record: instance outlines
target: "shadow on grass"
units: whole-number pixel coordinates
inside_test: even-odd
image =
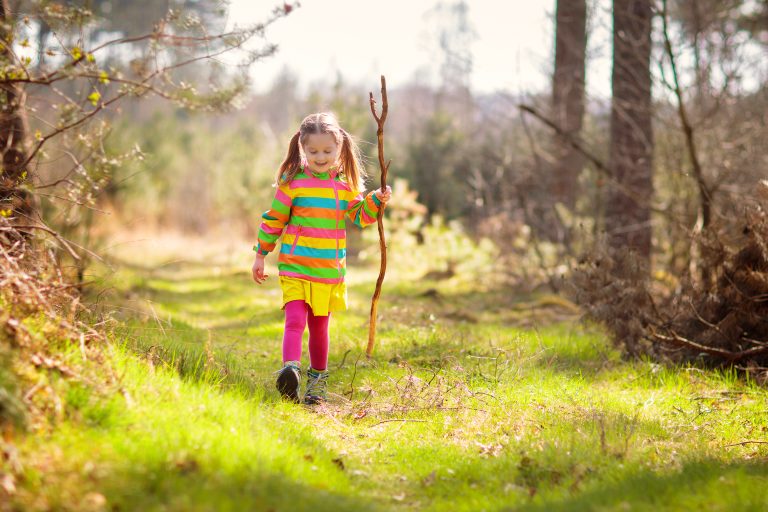
[[[449,282],[426,280],[410,282],[397,282],[388,284],[383,291],[381,306],[392,306],[397,315],[409,322],[418,322],[420,316],[431,313],[441,320],[453,325],[466,324],[482,324],[489,321],[506,326],[516,326],[528,328],[578,319],[580,312],[577,307],[565,298],[549,293],[533,293],[521,294],[500,285],[478,285],[480,289],[468,289],[466,285],[454,289]],[[367,283],[354,285],[349,288],[350,292],[367,296],[371,295],[371,286]]]
[[[195,279],[198,289],[184,290],[177,290],[160,286],[161,283],[171,283],[165,279],[154,279],[152,284],[146,282],[132,288],[130,291],[149,298],[156,302],[173,306],[202,304],[210,306],[212,310],[219,311],[223,314],[234,308],[227,304],[233,300],[246,300],[249,293],[254,292],[252,283],[240,279],[227,277],[218,277],[214,280]],[[244,310],[248,306],[242,305],[234,310]]]
[[[561,499],[551,500],[538,504],[504,510],[546,511],[551,512],[564,511],[623,510],[715,510],[762,511],[768,507],[768,465],[753,463],[735,463],[725,464],[712,459],[685,463],[679,472],[655,472],[647,470],[633,472],[595,483],[586,490]]]
[[[199,329],[179,321],[173,321],[169,330],[173,336],[166,336],[164,332],[154,329],[149,333],[142,332],[143,326],[136,321],[125,322],[124,326],[114,332],[116,339],[124,340],[126,348],[143,357],[155,365],[161,365],[171,368],[182,378],[194,381],[204,382],[224,390],[238,391],[249,397],[262,397],[265,390],[262,367],[266,367],[267,362],[259,363],[259,358],[245,356],[242,349],[236,349],[234,343],[226,351],[221,344],[214,344],[215,331],[211,329],[212,343],[207,345],[209,330]]]
[[[618,413],[607,417],[607,446],[602,450],[599,432],[585,440],[569,431],[599,429],[594,419],[559,420],[559,438],[523,438],[520,442],[505,446],[496,456],[482,456],[477,449],[466,449],[442,442],[438,444],[415,444],[398,449],[397,461],[413,471],[402,488],[408,500],[419,501],[422,509],[439,510],[568,511],[621,510],[742,510],[764,511],[768,505],[768,466],[761,462],[725,462],[714,459],[689,460],[679,469],[667,466],[648,470],[642,467],[645,452],[636,452],[651,439],[648,432],[661,428],[653,422],[640,422],[634,427],[639,431],[626,451],[621,437],[627,434],[626,425],[635,421]]]
[[[612,370],[621,363],[618,352],[607,344],[606,340],[599,334],[567,326],[560,326],[540,332],[508,328],[480,331],[472,327],[445,326],[428,333],[421,339],[408,339],[382,346],[376,357],[381,360],[405,361],[412,366],[433,369],[459,362],[463,367],[472,366],[485,373],[490,380],[499,381],[504,374],[507,378],[521,367],[536,367],[572,376],[596,379],[604,372]]]
[[[383,509],[371,500],[324,489],[322,483],[303,484],[295,477],[267,472],[259,468],[256,461],[253,467],[236,472],[211,471],[199,466],[193,457],[173,464],[162,463],[146,466],[117,468],[100,486],[100,491],[105,495],[113,510],[219,511],[374,511]]]

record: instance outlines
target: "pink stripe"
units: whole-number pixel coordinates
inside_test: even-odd
[[[296,179],[289,183],[290,189],[319,188],[325,189],[329,188],[333,188],[333,186],[330,179],[310,178],[304,179]],[[336,184],[336,189],[341,193],[351,193],[351,188],[346,182],[337,181]]]
[[[290,207],[291,203],[291,199],[282,189],[278,189],[276,193],[275,198],[285,205]]]
[[[290,182],[290,189],[305,188],[333,188],[330,179],[307,178],[309,179],[296,179]],[[340,188],[339,184],[337,184],[337,188]]]
[[[315,282],[334,284],[342,282],[344,278],[320,278],[308,276],[302,274],[291,272],[280,271],[279,274],[280,276],[293,277]]]
[[[371,223],[376,222],[376,219],[368,214],[363,208],[361,211],[361,221],[366,224],[370,224]]]
[[[346,230],[342,229],[337,230],[320,228],[314,228],[302,226],[301,235],[316,238],[334,239],[337,237],[341,240],[346,239]],[[298,230],[298,226],[294,225],[288,225],[286,229],[286,234],[295,234]]]
[[[265,233],[270,234],[279,234],[283,231],[282,230],[281,228],[272,227],[265,224],[262,224],[261,228]]]

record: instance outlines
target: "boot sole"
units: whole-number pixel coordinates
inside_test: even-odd
[[[280,373],[277,379],[276,385],[279,392],[282,396],[295,402],[299,401],[298,393],[299,381],[294,371],[286,371]]]

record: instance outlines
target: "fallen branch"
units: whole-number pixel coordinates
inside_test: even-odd
[[[737,352],[727,350],[714,347],[706,346],[688,339],[672,331],[670,336],[664,335],[652,330],[651,335],[653,339],[679,346],[683,346],[689,348],[697,350],[704,353],[722,358],[730,362],[736,362],[748,357],[768,353],[768,345],[761,345]]]
[[[750,441],[746,441],[724,445],[724,447],[742,446],[750,444],[768,444],[768,441],[748,440]]]

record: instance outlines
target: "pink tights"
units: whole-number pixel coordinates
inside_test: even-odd
[[[305,327],[309,323],[309,352],[311,367],[316,370],[325,370],[327,366],[329,341],[329,335],[328,331],[330,315],[326,316],[315,316],[310,306],[302,300],[289,301],[285,306],[285,325],[283,343],[283,362],[290,361],[300,361],[302,352],[302,340]]]

